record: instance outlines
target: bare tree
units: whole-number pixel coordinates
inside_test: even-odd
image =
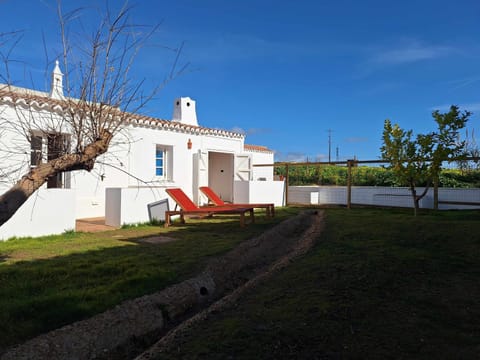
[[[475,134],[475,129],[472,129],[470,135],[468,129],[466,129],[465,136],[465,156],[469,159],[462,159],[457,162],[460,169],[464,172],[480,169],[480,149],[477,144]]]
[[[4,138],[13,139],[13,144],[0,144],[2,153],[0,157],[0,180],[16,182],[0,198],[0,225],[4,224],[36,190],[62,173],[77,170],[91,171],[97,158],[108,151],[114,137],[118,136],[128,123],[128,118],[146,105],[164,84],[184,70],[171,70],[163,83],[145,95],[142,91],[143,81],[135,82],[132,78],[132,69],[139,51],[157,30],[158,26],[150,27],[132,25],[129,18],[130,8],[125,4],[114,17],[108,9],[102,17],[99,27],[89,37],[72,35],[70,25],[81,18],[81,9],[64,14],[59,0],[57,6],[62,47],[59,59],[65,74],[61,73],[58,60],[52,77],[52,87],[48,101],[40,93],[13,87],[8,74],[9,54],[3,56],[7,85],[0,88],[0,97],[10,104],[11,113],[0,113],[0,129],[10,134]],[[178,59],[178,53],[175,58],[175,67]],[[24,159],[19,164],[18,158]]]

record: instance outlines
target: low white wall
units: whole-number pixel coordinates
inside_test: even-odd
[[[234,181],[234,203],[273,203],[277,206],[284,206],[284,188],[285,184],[284,181]]]
[[[409,188],[377,187],[364,187],[352,187],[351,200],[352,204],[403,207],[413,207],[413,202]],[[318,193],[318,204],[332,204],[347,205],[347,187],[343,186],[289,186],[289,204],[312,204],[312,199],[316,199]],[[439,201],[480,202],[480,189],[439,188]],[[420,202],[420,208],[433,208],[433,190],[431,187],[426,195]],[[439,204],[439,209],[471,209],[480,208],[480,206],[464,205]],[[417,193],[421,194],[425,188],[418,188]]]
[[[14,215],[13,217],[0,227],[0,240],[5,240],[12,237],[31,237],[63,233],[68,230],[75,230],[75,191],[71,189],[40,189],[29,198]]]
[[[105,197],[101,196],[96,197],[93,196],[89,197],[77,197],[76,202],[76,219],[101,217],[105,216]]]
[[[164,192],[165,188],[148,188],[106,188],[106,195],[105,222],[108,225],[118,227],[127,224],[141,223],[149,221],[148,204],[167,198],[168,198],[170,209],[173,209],[175,205],[168,195]]]

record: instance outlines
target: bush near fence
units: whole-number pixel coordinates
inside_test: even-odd
[[[347,186],[347,166],[327,165],[318,166],[300,165],[289,167],[289,185],[326,185]],[[399,183],[392,171],[383,167],[361,166],[352,168],[352,184],[358,186],[403,186],[404,184]],[[460,188],[480,188],[480,170],[472,170],[464,171],[456,169],[443,169],[440,175],[439,182],[439,187]],[[275,166],[275,175],[286,177],[286,166]],[[425,184],[418,184],[418,186],[425,186]]]

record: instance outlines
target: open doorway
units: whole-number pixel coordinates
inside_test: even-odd
[[[208,152],[208,186],[214,190],[221,198],[223,200],[227,202],[233,202],[233,192],[234,170],[234,154],[215,152]]]

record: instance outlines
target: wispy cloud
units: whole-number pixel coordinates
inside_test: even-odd
[[[453,47],[441,45],[437,45],[425,44],[417,40],[407,40],[409,41],[404,41],[400,44],[394,47],[380,49],[371,56],[371,62],[382,65],[398,65],[440,58],[450,55],[456,51]]]
[[[305,153],[299,152],[290,152],[284,153],[280,152],[276,152],[275,155],[275,159],[276,161],[295,162],[304,162],[307,160],[307,156]]]
[[[252,128],[244,129],[240,127],[236,126],[230,129],[233,133],[234,132],[246,135],[254,135],[271,133],[272,131],[272,129],[266,128]]]
[[[443,44],[436,44],[426,43],[416,39],[401,39],[387,45],[373,44],[357,47],[357,52],[363,55],[364,61],[358,62],[357,78],[364,78],[379,70],[384,69],[423,62],[432,61],[463,52],[455,47]]]
[[[315,155],[311,155],[301,152],[289,152],[285,153],[279,152],[275,152],[275,161],[294,162],[319,162],[328,161],[328,155],[320,153]]]
[[[324,154],[317,154],[314,159],[314,161],[321,162],[328,161],[328,155]]]
[[[319,55],[323,50],[304,42],[300,42],[277,41],[247,34],[239,34],[225,33],[221,35],[217,34],[205,34],[203,33],[189,38],[185,46],[185,53],[187,57],[195,59],[195,62],[201,64],[213,64],[236,61],[243,61],[255,59],[275,59],[275,61],[281,61],[298,60],[299,57],[312,56]]]
[[[472,76],[472,77],[461,79],[454,80],[449,82],[453,90],[458,90],[458,89],[466,87],[476,83],[480,82],[480,76]]]

